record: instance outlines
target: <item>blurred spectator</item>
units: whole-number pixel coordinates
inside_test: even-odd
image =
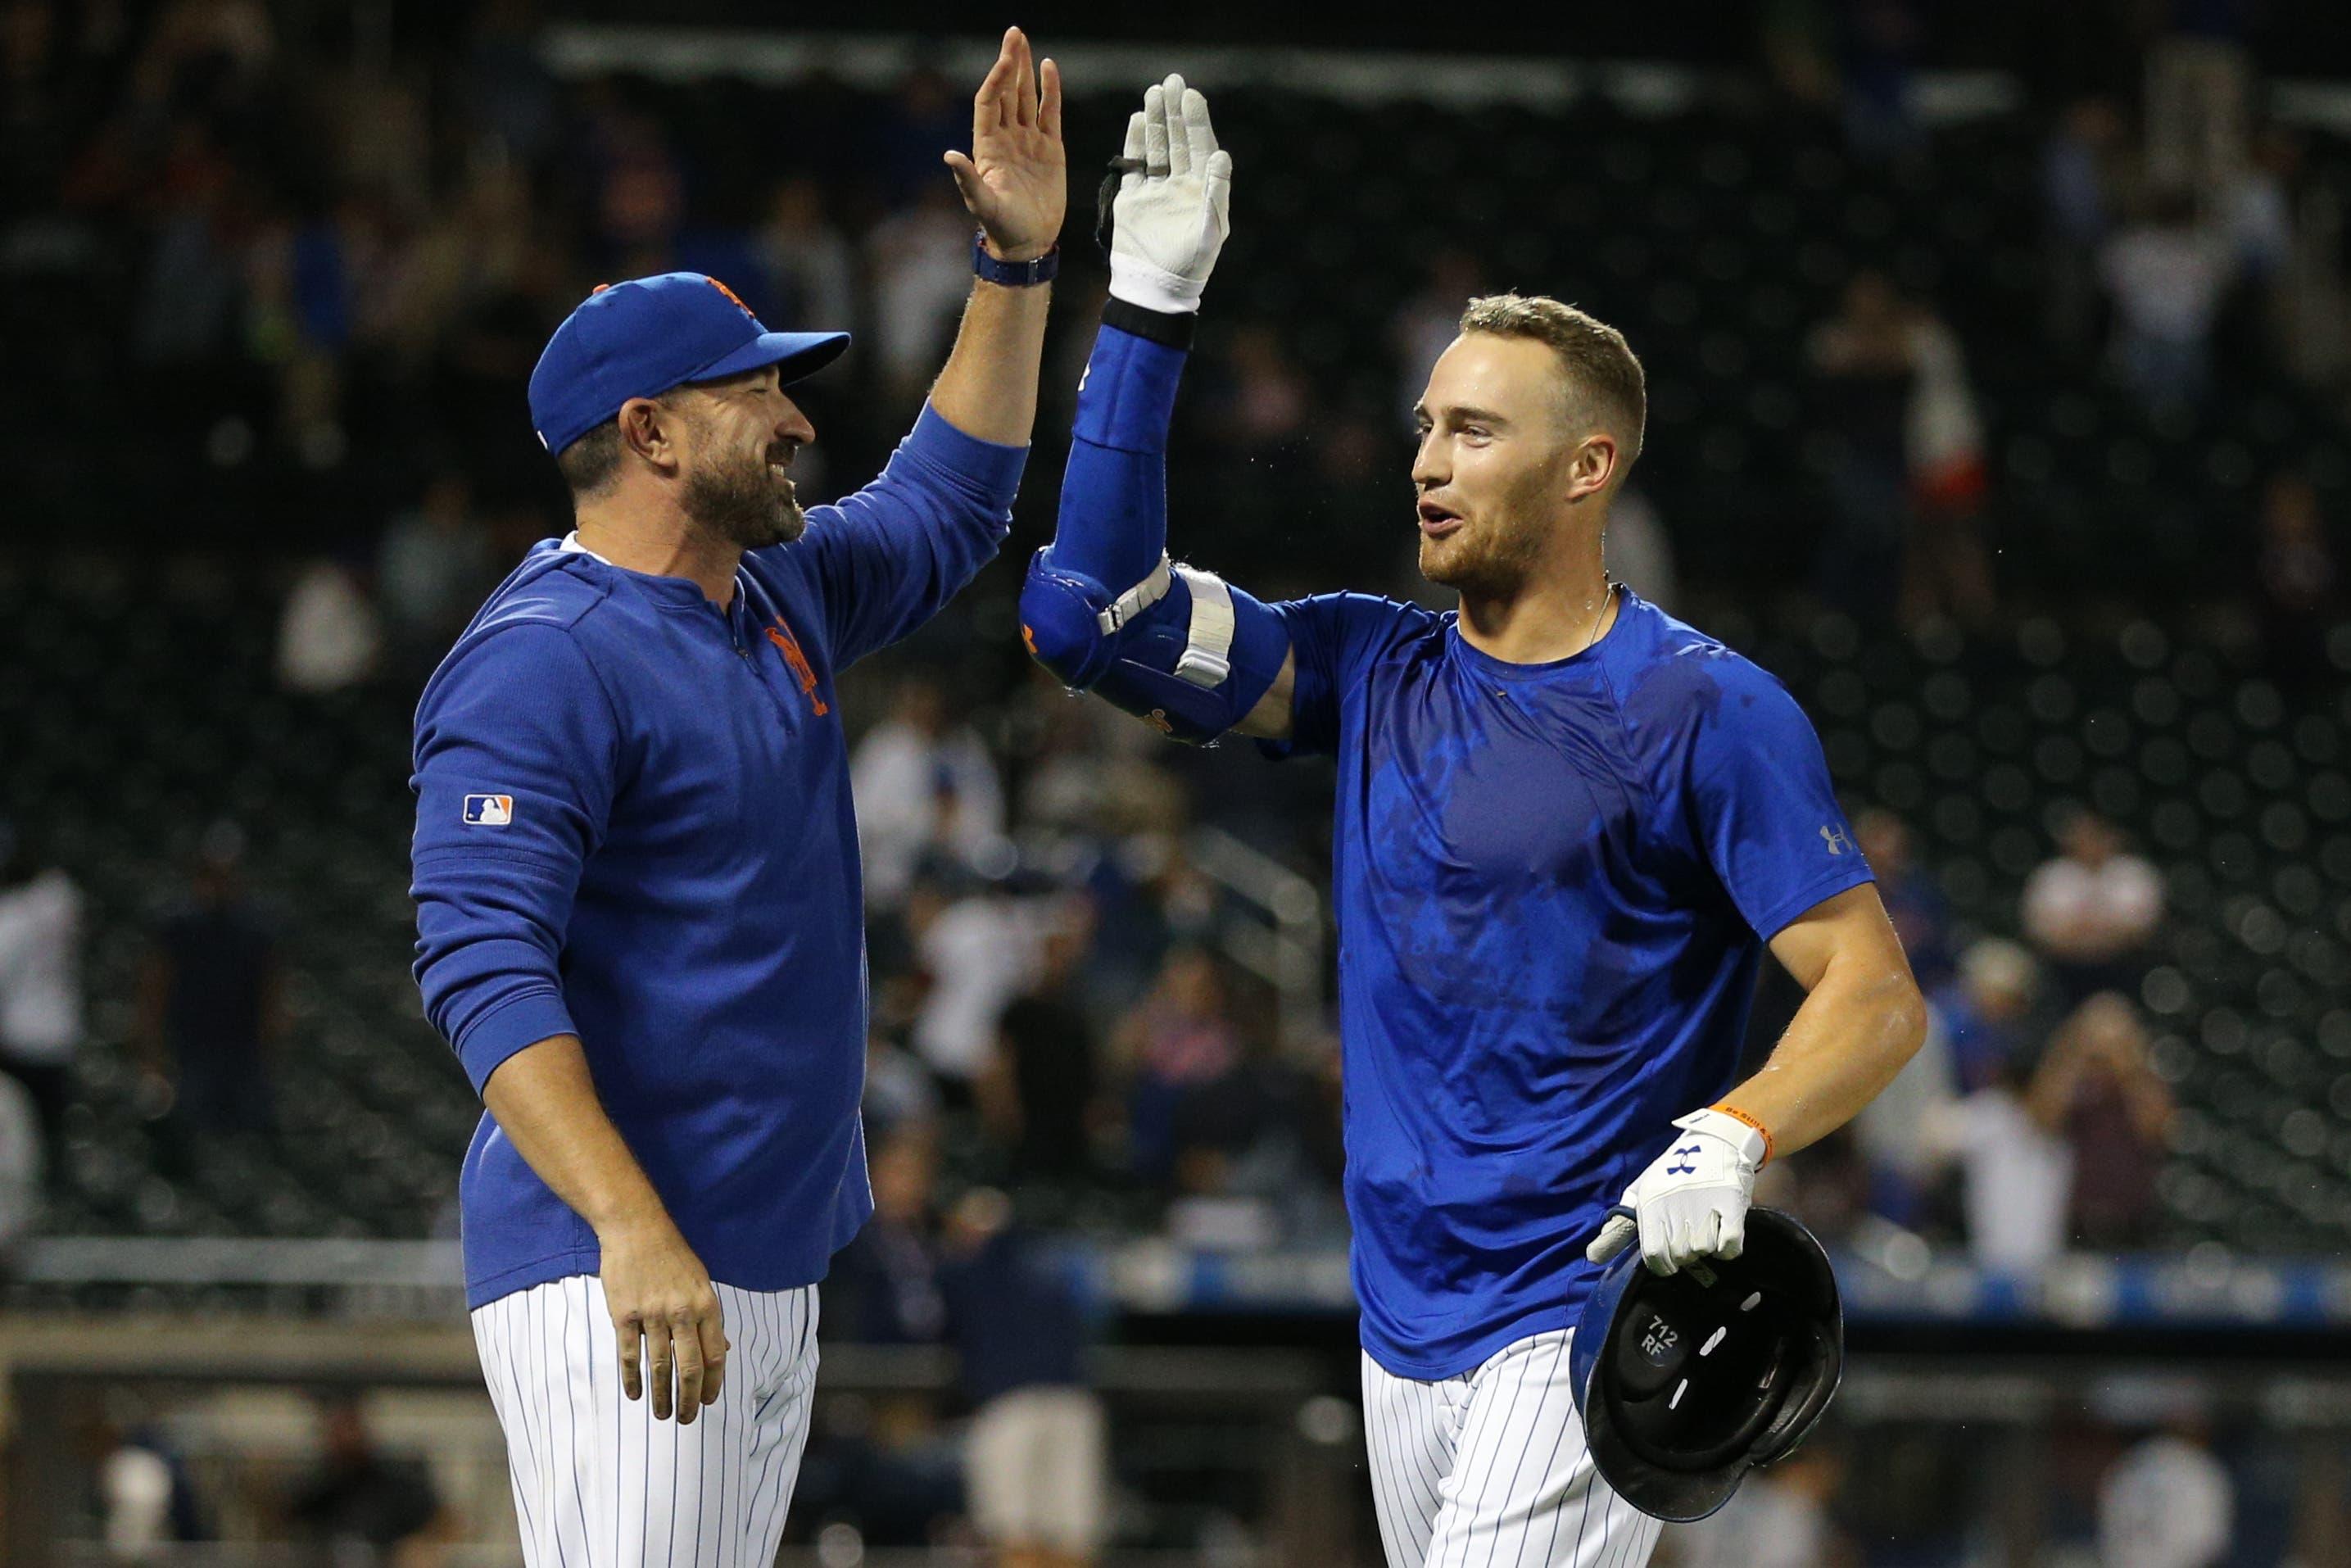
[[[1229,1015],[1227,986],[1217,958],[1205,947],[1185,943],[1169,949],[1150,991],[1120,1025],[1113,1040],[1114,1051],[1129,1078],[1128,1118],[1131,1168],[1145,1181],[1165,1181],[1174,1174],[1176,1111],[1185,1092],[1230,1072],[1240,1060],[1241,1038]]]
[[[935,67],[920,63],[905,72],[893,99],[882,106],[860,140],[856,166],[880,185],[883,200],[893,205],[947,186],[943,177],[942,154],[950,148],[967,148],[971,126],[968,102],[956,86]]]
[[[923,184],[914,204],[893,214],[876,225],[865,241],[866,262],[872,280],[876,363],[891,409],[912,410],[925,393],[970,288],[972,223],[944,169],[937,167],[938,150],[932,153],[935,177]]]
[[[210,1519],[183,1456],[162,1429],[152,1422],[109,1410],[95,1420],[87,1434],[96,1454],[97,1500],[108,1562],[120,1565],[162,1563],[176,1559],[175,1546],[214,1540]]]
[[[1244,1037],[1241,1057],[1225,1071],[1182,1088],[1176,1096],[1171,1128],[1175,1199],[1167,1214],[1170,1233],[1194,1245],[1233,1249],[1262,1249],[1301,1229],[1319,1229],[1317,1139],[1310,1124],[1330,1110],[1308,1077],[1275,1052],[1262,1027]]]
[[[2027,879],[2021,901],[2022,922],[2068,1002],[2077,1002],[2096,991],[2111,989],[2137,993],[2147,947],[2164,915],[2162,877],[2147,860],[2126,852],[2118,830],[2095,812],[2074,808],[2062,818],[2055,833],[2061,854],[2039,866]]]
[[[2234,1532],[2235,1487],[2225,1467],[2214,1457],[2193,1423],[2180,1423],[2170,1431],[2151,1436],[2120,1455],[2101,1481],[2096,1503],[2100,1568],[2212,1568],[2227,1559]]]
[[[1994,612],[1994,589],[1983,533],[1989,477],[1983,453],[1983,427],[1958,337],[1949,325],[1930,309],[1921,305],[1911,309],[1908,327],[1915,375],[1906,418],[1906,451],[1911,495],[1913,530],[1905,557],[1900,605],[1905,623],[1916,624],[1932,615],[1947,614],[1972,626],[1983,626]]]
[[[1367,549],[1401,535],[1394,521],[1411,494],[1395,460],[1395,444],[1384,423],[1362,408],[1350,403],[1324,406],[1311,439],[1312,518],[1350,550]]]
[[[537,46],[533,0],[491,0],[475,9],[465,71],[465,98],[472,120],[503,155],[527,161],[541,152],[554,136],[559,112],[555,85]]]
[[[2156,1180],[2164,1156],[2173,1108],[2171,1093],[2152,1066],[2145,1027],[2126,998],[2104,992],[2087,999],[2060,1026],[2033,1080],[2029,1096],[2035,1120],[2043,1126],[2061,1130],[2072,1148],[2074,1171],[2068,1215],[2074,1241],[2092,1250],[2142,1249],[2152,1239]]]
[[[1819,563],[1820,590],[1826,601],[1860,620],[1883,621],[1894,608],[1904,543],[1911,529],[1907,471],[1908,407],[1917,367],[1910,317],[1887,277],[1865,268],[1849,279],[1839,315],[1813,329],[1808,343],[1809,359],[1823,392],[1823,425],[1830,442],[1832,519]]]
[[[868,1544],[928,1545],[939,1524],[960,1511],[960,1466],[927,1395],[910,1393],[820,1404],[807,1462],[792,1504],[796,1519],[850,1517]],[[947,1328],[946,1307],[941,1291],[938,1218],[935,1211],[938,1155],[933,1130],[911,1124],[875,1143],[869,1166],[875,1212],[849,1245],[835,1256],[825,1283],[820,1333],[826,1342],[898,1346],[940,1344]]]
[[[1165,738],[1150,727],[1099,702],[1079,701],[1040,668],[1028,689],[1029,706],[1014,720],[1032,740],[1026,747],[1021,816],[1023,828],[1045,830],[1068,843],[1081,843],[1109,852],[1122,841],[1174,833],[1186,823],[1188,803],[1183,785],[1165,766],[1170,759]],[[1109,937],[1107,916],[1097,923],[1098,937]],[[1130,868],[1113,868],[1123,880]]]
[[[1855,1136],[1867,1167],[1870,1209],[1886,1218],[1912,1230],[1925,1228],[1930,1220],[1929,1199],[1937,1179],[1947,1162],[1938,1142],[1959,1096],[1947,1035],[1930,1026],[1919,1048],[1891,1082],[1855,1119]]]
[[[2228,237],[2199,222],[2195,196],[2179,187],[2160,187],[2148,196],[2145,214],[2109,241],[2100,256],[2100,271],[2115,304],[2115,326],[2111,347],[2114,369],[2124,385],[2151,414],[2159,415],[2201,407],[2210,380],[2210,338],[2220,305],[2232,278],[2234,264]]]
[[[204,122],[189,117],[172,124],[162,162],[160,198],[153,218],[156,232],[132,325],[131,340],[137,358],[150,365],[193,366],[208,362],[229,350],[242,293],[242,252],[251,221],[238,175]]]
[[[1750,1477],[1721,1510],[1699,1523],[1668,1529],[1679,1568],[1830,1568],[1855,1560],[1849,1542],[1841,1538],[1831,1511],[1846,1475],[1842,1457],[1817,1435],[1786,1458]]]
[[[1917,151],[1922,134],[1911,99],[1917,52],[1924,35],[1923,20],[1912,0],[1851,0],[1842,8],[1845,24],[1843,118],[1848,147],[1858,159],[1885,162]]]
[[[922,1061],[879,1028],[870,1030],[862,1104],[868,1137],[877,1145],[902,1131],[919,1131],[935,1124],[942,1107],[936,1086]]]
[[[1252,323],[1235,329],[1227,350],[1224,379],[1208,416],[1214,428],[1242,459],[1272,454],[1302,434],[1314,413],[1315,401],[1311,388],[1271,325]]]
[[[2147,152],[2150,179],[2202,193],[2218,192],[2243,162],[2250,113],[2252,63],[2245,44],[2252,0],[2169,0],[2158,9],[2168,13],[2168,26],[2147,49],[2146,87]]]
[[[835,1258],[825,1286],[823,1332],[829,1336],[867,1345],[936,1343],[945,1331],[945,1306],[939,1292],[933,1209],[937,1158],[933,1134],[913,1126],[874,1142],[869,1165],[875,1212],[865,1227]]]
[[[2098,303],[2098,256],[2112,227],[2124,125],[2121,110],[2110,99],[2091,96],[2067,105],[2043,152],[2041,173],[2048,247],[2046,288],[2050,330],[2056,341],[2079,354],[2090,345]]]
[[[375,674],[383,643],[377,613],[349,567],[322,558],[303,568],[290,590],[281,615],[277,660],[278,682],[285,690],[304,695],[322,695],[362,683]]]
[[[661,122],[655,117],[610,100],[591,112],[588,135],[590,154],[596,165],[593,214],[598,271],[605,277],[630,277],[669,270],[674,260],[673,247],[684,214],[684,172]]]
[[[434,1568],[447,1559],[446,1548],[457,1536],[457,1521],[440,1500],[428,1467],[419,1461],[389,1459],[380,1451],[367,1425],[359,1396],[342,1393],[321,1400],[319,1410],[322,1458],[319,1468],[294,1482],[286,1511],[300,1538],[325,1545],[337,1563],[382,1563],[385,1568]]]
[[[162,922],[141,969],[137,1034],[152,1101],[169,1107],[174,1134],[263,1134],[274,1126],[273,1056],[285,1032],[280,969],[276,940],[261,913],[241,890],[244,834],[232,824],[217,823],[204,833],[193,871],[189,901]]]
[[[1192,860],[1185,834],[1176,830],[1185,810],[1181,792],[1166,788],[1141,799],[1133,830],[1117,843],[1115,854],[1103,856],[1090,883],[1098,908],[1096,947],[1087,971],[1088,990],[1096,1012],[1127,1009],[1138,993],[1149,990],[1160,977],[1171,948],[1181,946],[1208,946],[1217,942],[1223,916],[1220,890]],[[1165,774],[1152,776],[1165,785]]]
[[[2011,1057],[1993,1082],[1951,1105],[1930,1134],[1938,1153],[1960,1165],[1962,1216],[1970,1255],[1980,1268],[2031,1272],[2056,1258],[2064,1249],[2074,1161],[2047,1100],[2023,1063]]]
[[[952,1340],[960,1354],[963,1387],[976,1408],[968,1441],[968,1491],[972,1521],[1005,1568],[1076,1568],[1093,1560],[1104,1536],[1109,1471],[1105,1413],[1083,1370],[1088,1332],[1074,1289],[1031,1234],[1014,1224],[1010,1204],[1002,1193],[982,1187],[966,1195],[950,1216],[941,1281]]]
[[[946,691],[937,679],[917,674],[900,685],[889,715],[861,740],[852,758],[852,775],[868,907],[883,913],[898,906],[919,864],[932,855],[967,870],[984,863],[990,852],[1005,848],[1005,806],[995,761],[973,727],[951,714]]]
[[[1844,1245],[1866,1228],[1870,1196],[1868,1165],[1858,1142],[1858,1129],[1851,1123],[1807,1148],[1802,1159],[1770,1161],[1758,1175],[1755,1201],[1782,1208],[1797,1217],[1833,1249]]]
[[[2003,939],[1984,937],[1970,945],[1959,958],[1956,977],[1928,991],[1930,1032],[1942,1038],[1959,1092],[1969,1094],[2001,1081],[2010,1063],[2024,1057],[2024,1026],[2032,1009],[2039,985],[2039,965],[2026,947]]]
[[[779,182],[770,195],[767,218],[757,238],[768,301],[759,314],[778,329],[847,329],[854,324],[855,251],[828,213],[822,187],[810,177],[797,175]]]
[[[2253,155],[2241,167],[2223,193],[2222,206],[2238,276],[2255,285],[2267,286],[2278,282],[2293,259],[2295,239],[2291,192],[2301,157],[2301,142],[2282,126],[2266,128],[2255,144]]]
[[[1420,401],[1436,361],[1458,334],[1460,319],[1470,299],[1485,291],[1484,273],[1475,253],[1458,246],[1447,246],[1430,261],[1424,287],[1401,307],[1390,328],[1391,344],[1398,367],[1396,408],[1406,429],[1415,426],[1414,410]]]
[[[2302,685],[2330,679],[2326,642],[2342,619],[2340,576],[2315,488],[2303,474],[2287,472],[2274,476],[2264,490],[2259,518],[2260,534],[2254,565],[2261,631],[2271,672],[2285,685]]]
[[[1804,111],[1824,114],[1834,110],[1840,88],[1831,7],[1797,2],[1761,7],[1761,43],[1766,71],[1773,86],[1795,106]]]
[[[1092,1143],[1102,1123],[1095,1031],[1084,1009],[1079,978],[1093,935],[1090,904],[1081,897],[1065,900],[1043,933],[1036,972],[1028,987],[1005,1008],[998,1025],[996,1051],[977,1085],[979,1108],[997,1141],[1006,1150],[1010,1176],[1015,1182],[1081,1183],[1095,1173]]]
[[[9,1259],[16,1243],[34,1231],[41,1218],[48,1148],[35,1098],[13,1074],[0,1070],[0,1279],[9,1274]]]
[[[1917,866],[1911,832],[1906,821],[1889,810],[1872,808],[1856,814],[1854,824],[1856,841],[1876,878],[1877,890],[1921,990],[1930,992],[1949,979],[1953,972],[1948,904],[1931,877]]]
[[[413,675],[428,673],[461,633],[497,578],[486,533],[471,514],[471,486],[463,475],[446,471],[430,481],[418,506],[398,516],[388,528],[380,548],[377,570],[378,591],[394,658]]]
[[[905,904],[904,923],[928,988],[912,1024],[911,1042],[956,1108],[968,1103],[975,1091],[974,1081],[987,1070],[1003,1010],[1033,974],[1038,943],[1035,913],[1009,897],[999,884],[980,883],[957,895],[928,878],[917,881]]]
[[[43,865],[9,823],[0,820],[0,1071],[13,1077],[30,1096],[37,1113],[45,1145],[53,1151],[61,1146],[63,1114],[69,1097],[74,1056],[83,1034],[82,953],[84,900],[76,882],[61,868]]]
[[[1644,600],[1671,613],[1680,592],[1679,579],[1669,534],[1646,492],[1628,485],[1611,506],[1605,537],[1605,556],[1608,577],[1632,590]]]

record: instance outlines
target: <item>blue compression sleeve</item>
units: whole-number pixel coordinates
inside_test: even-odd
[[[1107,305],[1080,395],[1054,543],[1033,559],[1021,598],[1022,631],[1031,653],[1074,689],[1089,690],[1186,741],[1211,741],[1244,718],[1274,679],[1289,650],[1286,632],[1274,613],[1245,592],[1186,567],[1165,572],[1165,449],[1174,404],[1196,318],[1148,311],[1114,299]],[[1129,591],[1159,593],[1155,602],[1114,608]]]
[[[1165,450],[1177,388],[1187,355],[1192,319],[1140,312],[1117,313],[1114,300],[1100,330],[1081,383],[1053,549],[1059,563],[1121,592],[1149,576],[1165,551]]]

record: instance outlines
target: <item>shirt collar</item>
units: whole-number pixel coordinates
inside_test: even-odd
[[[559,551],[583,553],[607,566],[612,565],[608,559],[590,549],[580,542],[576,529],[568,533],[559,545]]]

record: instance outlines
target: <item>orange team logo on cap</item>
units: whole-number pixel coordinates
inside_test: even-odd
[[[719,279],[705,275],[705,280],[709,283],[747,316],[756,318],[754,314],[740,298],[727,286]]]
[[[820,717],[830,713],[829,706],[817,693],[817,677],[794,635],[778,616],[775,624],[766,630],[766,635],[778,649],[806,695],[810,699],[814,713]]]

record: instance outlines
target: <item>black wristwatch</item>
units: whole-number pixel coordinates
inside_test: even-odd
[[[1011,262],[996,258],[987,250],[985,230],[976,231],[974,242],[974,268],[977,277],[1001,286],[1016,287],[1029,287],[1051,281],[1058,274],[1060,248],[1058,243],[1042,256],[1025,262]]]

